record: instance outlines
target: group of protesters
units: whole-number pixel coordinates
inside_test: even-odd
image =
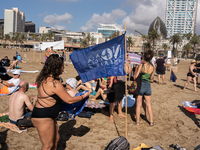
[[[110,102],[109,109],[110,117],[109,115],[110,122],[114,122],[114,118],[113,115],[116,101],[117,103],[118,117],[124,117],[122,110],[122,99],[125,93],[125,86],[126,76],[113,76],[105,78],[101,78],[83,83],[80,77],[72,78],[66,80],[66,84],[65,86],[59,81],[64,70],[64,58],[55,52],[51,46],[51,49],[47,48],[45,55],[45,63],[41,71],[37,77],[36,80],[38,95],[34,97],[28,97],[25,93],[28,89],[29,82],[19,80],[20,75],[20,71],[13,72],[13,80],[18,79],[16,84],[6,81],[0,80],[0,88],[11,87],[19,85],[19,90],[11,95],[9,102],[9,121],[14,124],[16,124],[18,119],[24,117],[31,116],[31,121],[39,133],[43,149],[56,149],[59,138],[58,127],[56,119],[60,111],[63,102],[70,104],[78,102],[86,98],[92,93],[94,94],[93,100],[95,101],[99,95],[104,100]],[[155,72],[158,76],[158,84],[160,84],[160,76],[162,76],[163,82],[162,84],[166,84],[164,77],[168,60],[160,56],[156,61],[153,51],[149,50],[141,57],[141,65],[134,65],[134,81],[139,76],[141,76],[141,87],[138,95],[134,95],[136,100],[136,106],[135,123],[138,127],[140,124],[140,117],[141,107],[143,107],[145,112],[145,119],[149,119],[149,125],[153,126],[156,124],[153,119],[153,112],[151,104],[151,93],[152,95],[151,85],[154,81]],[[197,77],[195,73],[197,62],[193,59],[189,70],[188,81]],[[128,63],[125,63],[124,69],[127,74],[131,74],[133,70],[131,66],[131,59],[127,54]],[[80,96],[75,96],[80,90],[89,91]],[[2,64],[7,64],[8,58],[4,57],[1,61]],[[25,103],[30,112],[24,112],[24,102]],[[177,65],[176,60],[173,64]],[[188,83],[187,82],[184,88],[184,90]],[[11,67],[9,63],[8,67]],[[100,87],[97,89],[97,85]]]

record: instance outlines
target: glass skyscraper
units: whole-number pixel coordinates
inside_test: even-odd
[[[167,38],[168,38],[175,34],[180,33],[181,35],[185,34],[190,33],[194,34],[195,32],[196,21],[197,11],[197,6],[198,0],[166,0],[166,6],[165,19],[165,23],[167,31]]]

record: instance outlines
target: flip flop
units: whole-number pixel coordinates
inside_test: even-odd
[[[150,122],[149,126],[153,127],[153,126],[157,124],[154,122]]]
[[[140,125],[140,122],[135,122],[134,124],[138,126]]]

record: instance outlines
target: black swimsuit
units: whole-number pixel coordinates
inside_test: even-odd
[[[35,104],[32,114],[32,118],[50,118],[55,119],[58,115],[61,109],[62,99],[60,99],[60,97],[55,94],[53,95],[48,95],[44,89],[42,84],[42,88],[44,92],[49,96],[47,97],[37,97],[40,98],[46,98],[51,97],[55,99],[56,101],[56,102],[53,106],[49,107],[45,107],[38,102],[40,101],[36,101],[42,106],[44,107],[42,108],[35,107],[37,106]]]
[[[193,78],[196,76],[192,74],[193,73],[188,72],[187,76],[191,76]],[[197,69],[193,69],[194,74],[196,71],[197,73]]]

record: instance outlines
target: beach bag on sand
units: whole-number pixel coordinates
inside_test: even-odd
[[[137,94],[138,96],[141,88],[142,75],[141,77],[140,73],[137,78],[133,81],[129,89],[129,94],[132,94],[137,96]]]
[[[16,124],[20,130],[23,130],[29,127],[34,127],[31,121],[31,116],[27,116],[29,117],[25,117],[22,119],[18,119]]]
[[[121,136],[119,137],[114,139],[110,141],[106,148],[103,150],[130,150],[130,144],[125,137]]]

